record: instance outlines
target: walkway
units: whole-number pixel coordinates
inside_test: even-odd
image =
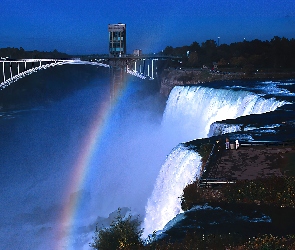
[[[238,150],[226,150],[223,144],[219,147],[219,152],[216,146],[215,154],[216,159],[211,159],[204,172],[201,179],[201,183],[208,181],[212,184],[220,182],[229,182],[237,180],[251,180],[262,177],[288,175],[292,170],[290,167],[294,168],[295,164],[293,160],[295,156],[295,145],[278,143],[270,145],[263,143],[258,143],[256,144],[242,144]]]

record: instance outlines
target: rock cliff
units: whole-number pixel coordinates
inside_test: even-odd
[[[287,72],[283,73],[275,72],[258,72],[252,73],[247,72],[217,71],[219,70],[213,71],[206,69],[174,69],[169,68],[164,70],[161,75],[160,79],[161,83],[160,93],[167,97],[174,86],[179,85],[192,85],[207,82],[218,81],[223,80],[246,79],[274,79],[295,78],[295,72]]]
[[[244,73],[224,73],[217,71],[211,71],[207,69],[165,69],[161,76],[161,86],[160,93],[166,96],[168,96],[172,88],[177,85],[191,85],[219,80],[225,80],[241,78],[244,76]]]

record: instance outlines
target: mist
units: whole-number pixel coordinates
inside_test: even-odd
[[[1,111],[1,140],[0,145],[2,150],[1,165],[1,218],[0,249],[53,249],[58,245],[57,241],[63,241],[62,245],[76,249],[88,249],[97,224],[106,226],[110,221],[111,213],[122,207],[143,219],[147,200],[151,194],[160,168],[173,146],[164,139],[161,129],[161,122],[166,100],[159,95],[156,82],[145,82],[131,76],[122,87],[121,94],[110,109],[103,131],[99,136],[87,168],[87,173],[83,182],[79,189],[66,192],[78,158],[82,151],[85,140],[91,129],[93,120],[102,104],[108,102],[110,94],[110,79],[106,71],[92,66],[67,65],[59,68],[47,69],[51,72],[38,72],[15,83],[15,91],[11,90],[9,102]],[[61,225],[62,210],[77,196],[79,197],[75,215],[71,225]],[[61,238],[65,230],[70,227],[71,235]],[[16,87],[24,89],[25,96],[20,94]],[[41,99],[39,86],[43,86]],[[36,93],[29,98],[32,90]],[[65,72],[61,75],[62,67]]]
[[[108,226],[114,217],[116,210],[120,207],[124,213],[139,214],[142,221],[146,218],[145,210],[158,214],[171,205],[171,214],[156,227],[145,221],[150,230],[159,229],[179,211],[179,202],[174,203],[162,202],[166,206],[158,205],[153,201],[159,200],[159,187],[165,184],[166,190],[171,190],[169,182],[174,178],[174,170],[185,169],[184,174],[188,179],[195,177],[185,165],[181,168],[177,167],[178,161],[182,162],[191,161],[192,170],[199,161],[199,156],[192,152],[184,152],[177,145],[181,142],[207,136],[211,124],[216,121],[255,113],[259,114],[273,110],[285,104],[272,98],[262,98],[250,92],[229,90],[221,90],[204,87],[180,87],[174,89],[168,101],[159,94],[159,87],[156,81],[143,81],[131,76],[123,83],[114,101],[110,101],[111,91],[109,70],[89,65],[66,65],[35,73],[14,83],[0,93],[1,102],[0,113],[0,145],[1,151],[0,174],[1,179],[0,188],[0,249],[89,249],[96,226]],[[85,169],[79,173],[78,164],[83,155],[88,155]],[[184,157],[169,158],[168,154],[179,151]],[[183,189],[178,187],[179,193],[173,198],[178,199]],[[168,197],[166,192],[160,192],[162,197]],[[102,121],[96,124],[95,120]]]

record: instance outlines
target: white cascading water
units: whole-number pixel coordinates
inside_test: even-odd
[[[162,124],[164,131],[170,131],[174,134],[182,135],[181,142],[189,141],[194,139],[207,137],[210,129],[210,125],[214,122],[229,119],[234,119],[238,117],[253,114],[260,114],[272,111],[288,102],[279,101],[274,98],[266,99],[257,94],[247,91],[237,91],[226,89],[217,89],[198,86],[175,86],[171,92],[167,103],[163,118]]]
[[[149,199],[146,208],[146,217],[144,221],[144,237],[156,230],[159,230],[163,228],[169,220],[182,211],[180,201],[180,197],[186,185],[192,182],[200,175],[201,165],[201,158],[197,152],[190,150],[181,144],[180,144],[172,150],[161,169],[154,188],[151,199]]]
[[[211,124],[209,134],[208,132],[208,137],[221,135],[221,134],[237,132],[237,131],[241,131],[242,125],[243,124],[233,124],[219,123],[213,122],[215,123]]]
[[[203,138],[207,137],[212,123],[227,119],[234,119],[238,117],[253,114],[260,114],[272,111],[288,102],[279,101],[274,98],[267,99],[248,91],[237,91],[226,89],[216,89],[198,86],[175,86],[169,96],[163,118],[162,127],[166,134],[171,137],[177,138],[178,142],[184,142],[199,138]],[[148,200],[146,207],[146,216],[144,220],[144,236],[147,236],[155,231],[163,229],[165,225],[179,213],[182,212],[180,202],[180,198],[182,194],[184,187],[200,175],[200,169],[201,157],[195,152],[179,144],[168,156],[158,175],[154,189],[151,196]]]

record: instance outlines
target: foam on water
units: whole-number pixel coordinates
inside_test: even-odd
[[[211,124],[217,121],[229,119],[234,119],[238,117],[253,114],[260,114],[272,111],[288,102],[276,100],[275,98],[264,98],[257,94],[247,91],[238,91],[227,89],[218,89],[196,86],[175,86],[171,92],[168,100],[163,118],[162,125],[165,131],[169,131],[174,135],[176,134],[181,142],[188,141],[194,139],[207,137],[209,134]]]
[[[252,92],[242,90],[238,91],[227,89],[219,89],[197,86],[175,86],[170,94],[163,117],[162,126],[165,131],[175,137],[180,141],[188,141],[213,135],[216,130],[222,130],[222,133],[229,132],[234,132],[240,130],[240,125],[216,126],[210,127],[214,122],[229,119],[234,119],[238,117],[253,114],[260,114],[273,111],[288,102],[276,100],[275,98],[265,98]],[[178,214],[182,212],[181,207],[180,200],[184,187],[198,177],[200,173],[201,157],[194,151],[187,148],[180,144],[169,154],[158,176],[153,192],[146,205],[146,216],[144,220],[144,237],[156,230],[162,230],[165,225]]]

